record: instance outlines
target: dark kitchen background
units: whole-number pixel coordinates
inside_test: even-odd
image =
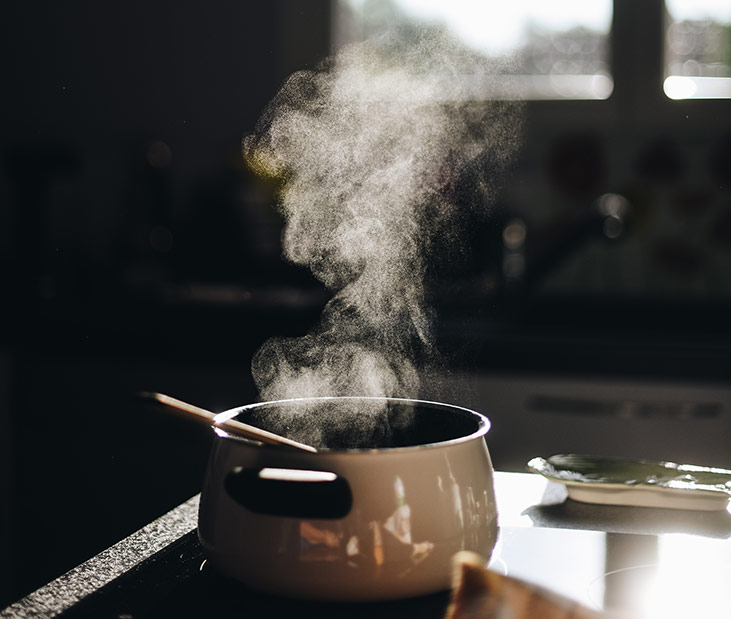
[[[316,321],[328,295],[308,273],[280,260],[281,220],[273,206],[276,187],[254,176],[243,164],[239,144],[288,74],[315,66],[343,41],[385,22],[408,27],[409,18],[393,2],[279,1],[269,2],[53,2],[16,0],[4,4],[0,24],[2,106],[0,151],[0,266],[2,293],[0,343],[0,607],[73,567],[193,495],[200,487],[211,437],[206,431],[144,408],[134,398],[139,390],[163,391],[217,411],[257,398],[248,370],[252,353],[271,335],[303,335]],[[567,70],[593,77],[590,95],[569,85],[551,92],[539,78],[525,109],[525,144],[497,203],[466,240],[472,256],[460,275],[437,291],[438,337],[448,363],[427,380],[426,394],[480,409],[494,420],[489,442],[496,469],[521,470],[529,457],[567,451],[665,459],[731,467],[731,313],[731,102],[729,94],[731,27],[697,19],[674,24],[662,0],[615,0],[606,35],[575,29],[568,36],[537,37],[523,51],[523,67],[556,56],[551,66],[590,64]],[[672,81],[663,89],[671,37],[682,66],[693,70],[675,86],[707,87],[704,65],[714,66],[722,89],[711,98],[672,99]],[[710,31],[722,60],[709,62],[702,55]]]

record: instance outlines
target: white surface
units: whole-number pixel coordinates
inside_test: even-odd
[[[647,486],[643,485],[629,487],[621,484],[591,484],[584,482],[565,482],[554,480],[567,486],[569,498],[581,502],[602,504],[709,511],[725,510],[728,506],[730,497],[726,494],[695,489],[693,490]]]
[[[690,463],[731,469],[731,387],[724,384],[702,384],[678,381],[641,381],[480,373],[453,373],[447,376],[435,371],[424,383],[426,397],[465,406],[486,415],[493,424],[487,438],[493,464],[497,470],[525,471],[526,464],[531,458],[559,453],[582,453],[639,459]],[[570,402],[604,405],[614,413],[585,413],[569,410],[541,410],[535,407],[535,398],[553,398]],[[694,416],[694,411],[705,406],[719,407],[718,414],[710,417]]]

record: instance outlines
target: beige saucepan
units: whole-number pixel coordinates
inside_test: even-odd
[[[392,398],[343,397],[301,399],[253,404],[219,414],[216,420],[234,419],[317,447],[316,453],[292,447],[265,445],[217,429],[200,503],[198,533],[207,558],[218,570],[256,589],[280,595],[325,600],[385,600],[432,593],[450,587],[451,557],[460,550],[470,550],[489,558],[497,537],[497,517],[493,486],[493,470],[485,439],[490,421],[478,412],[447,404]]]

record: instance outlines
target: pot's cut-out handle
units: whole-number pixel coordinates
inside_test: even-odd
[[[225,476],[224,485],[230,497],[246,509],[259,514],[312,519],[340,519],[347,515],[352,507],[353,499],[350,487],[346,479],[331,472],[325,471],[266,467],[262,468],[253,468],[236,467]]]

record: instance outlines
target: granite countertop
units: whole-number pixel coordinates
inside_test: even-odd
[[[196,525],[199,497],[198,494],[187,501],[116,544],[69,571],[0,612],[1,618],[46,617],[55,616],[137,566],[194,529]]]

